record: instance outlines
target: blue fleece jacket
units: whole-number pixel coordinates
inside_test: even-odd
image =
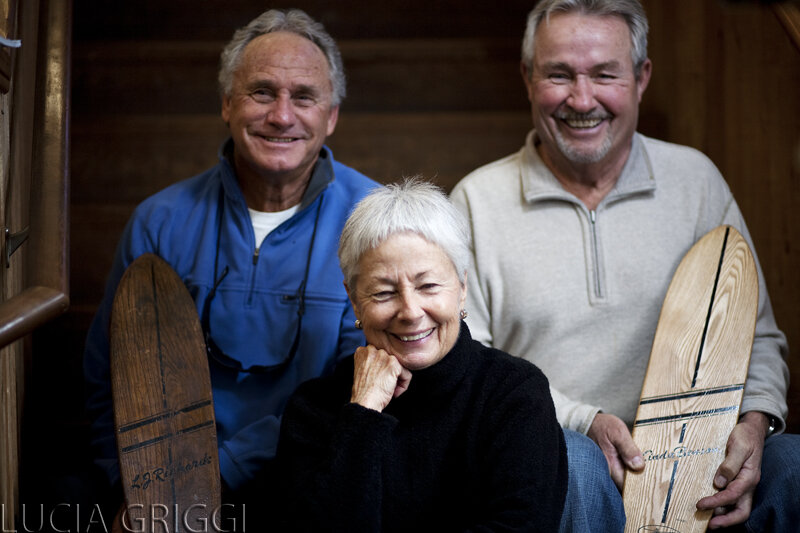
[[[87,386],[87,411],[92,420],[92,442],[97,463],[107,472],[111,485],[119,479],[111,399],[108,328],[115,289],[128,264],[148,251],[165,259],[179,275],[191,293],[200,314],[216,281],[226,266],[228,271],[208,305],[211,336],[221,350],[244,368],[278,364],[287,358],[298,328],[298,293],[308,263],[304,312],[296,355],[281,372],[259,373],[240,372],[210,360],[222,479],[234,490],[255,476],[275,456],[280,420],[288,397],[301,382],[328,373],[339,359],[351,354],[364,342],[361,332],[354,328],[355,317],[346,294],[336,254],[340,232],[354,204],[378,184],[354,170],[335,161],[329,149],[323,148],[298,211],[257,245],[245,200],[223,147],[219,163],[208,171],[170,186],[140,203],[127,224],[117,249],[103,300],[88,333],[83,367]]]

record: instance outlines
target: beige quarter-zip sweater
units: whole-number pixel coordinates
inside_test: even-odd
[[[635,134],[630,156],[615,187],[592,212],[573,195],[564,190],[535,150],[536,134],[532,130],[520,151],[473,171],[454,188],[451,198],[469,218],[474,250],[468,278],[467,321],[476,340],[537,364],[549,379],[559,421],[563,426],[586,434],[597,411],[615,414],[631,426],[635,414],[663,299],[675,269],[686,252],[704,234],[720,224],[730,224],[739,230],[756,252],[739,209],[723,177],[708,158],[696,150]],[[777,431],[783,431],[787,408],[785,399],[788,386],[787,348],[785,338],[775,323],[763,276],[759,265],[759,315],[742,411],[761,411],[777,418]]]

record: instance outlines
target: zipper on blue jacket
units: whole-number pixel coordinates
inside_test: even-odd
[[[601,298],[603,297],[603,293],[600,276],[599,257],[599,253],[597,241],[596,216],[596,210],[589,210],[591,228],[592,246],[594,262],[594,269],[595,293],[596,297]]]
[[[258,262],[260,250],[260,246],[256,246],[254,251],[252,260],[253,266],[248,294],[247,301],[247,305],[249,306],[253,304],[254,289],[256,281],[258,268]]]

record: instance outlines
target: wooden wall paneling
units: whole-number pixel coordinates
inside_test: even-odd
[[[530,126],[530,114],[524,111],[512,112],[498,112],[428,113],[359,113],[342,115],[335,133],[328,142],[337,157],[381,182],[388,183],[419,174],[435,182],[448,191],[465,175],[479,166],[509,154],[519,149]]]
[[[787,1],[776,3],[772,6],[774,11],[785,28],[796,47],[800,52],[800,2],[795,1],[793,2]]]
[[[348,81],[348,95],[343,104],[343,112],[452,111],[481,110],[518,110],[524,108],[527,100],[519,74],[518,38],[470,39],[455,39],[365,39],[340,41],[340,45]],[[94,115],[106,113],[124,114],[203,114],[219,108],[219,97],[216,85],[219,54],[224,42],[125,41],[82,43],[76,51],[75,80],[73,106],[76,114]]]
[[[675,2],[651,1],[645,3],[650,22],[648,52],[653,64],[652,78],[642,100],[640,131],[651,136],[693,146],[701,146],[705,140],[707,99],[705,87],[709,80],[708,65],[704,54],[708,40],[703,26],[705,2],[681,2],[678,9]]]
[[[81,42],[76,48],[76,58],[74,66],[73,108],[76,116],[93,116],[105,114],[126,115],[161,113],[166,114],[187,114],[208,113],[220,107],[216,83],[219,55],[224,41],[101,41]]]
[[[530,117],[526,110],[514,112],[412,113],[342,113],[335,133],[327,140],[337,158],[382,181],[396,180],[403,174],[420,172],[441,177],[444,186],[451,187],[459,179],[478,166],[517,150],[530,126]],[[74,144],[103,148],[89,154],[76,154],[73,159],[74,185],[73,203],[77,206],[88,204],[133,206],[147,196],[178,180],[205,170],[216,162],[218,150],[227,130],[218,115],[164,116],[139,115],[130,117],[110,116],[96,118],[89,124],[76,124],[73,129]],[[107,186],[115,192],[110,199]],[[96,183],[105,183],[107,187],[97,187]]]
[[[674,0],[668,3],[650,0],[644,2],[650,19],[650,55],[654,63],[654,73],[642,105],[641,130],[647,134],[694,147],[706,153],[719,168],[732,190],[748,224],[764,271],[778,324],[788,337],[790,352],[800,346],[800,317],[794,308],[794,301],[800,294],[800,253],[795,243],[800,227],[792,215],[800,206],[797,169],[791,166],[800,141],[800,55],[770,7],[752,2],[695,2],[691,0]],[[789,394],[790,430],[800,431],[800,360],[790,353],[790,369],[793,379]]]
[[[790,350],[800,351],[800,316],[797,312],[795,299],[800,293],[800,227],[796,215],[800,202],[800,190],[797,186],[798,172],[793,166],[793,155],[800,141],[800,52],[767,7],[748,4],[736,4],[727,9],[722,20],[726,29],[724,36],[726,54],[722,82],[726,90],[723,97],[728,125],[722,133],[727,148],[722,156],[729,181],[750,227],[765,274],[778,323],[787,335]],[[789,398],[792,427],[800,427],[800,360],[795,353],[790,360],[790,369],[793,378]]]
[[[135,2],[121,2],[111,5],[105,0],[83,0],[76,4],[76,31],[84,40],[157,40],[161,39],[188,40],[228,40],[235,29],[245,24],[267,8],[300,8],[322,23],[337,41],[355,38],[359,39],[428,38],[521,36],[525,22],[525,17],[535,3],[531,0],[507,0],[500,5],[482,0],[406,0],[395,2],[367,3],[362,0],[297,0],[290,2],[264,2],[260,0],[173,0],[169,2],[158,0],[139,0]]]
[[[445,39],[369,39],[349,40],[340,44],[348,81],[348,98],[342,106],[343,113],[358,112],[386,113],[405,112],[463,112],[475,110],[496,111],[518,111],[525,108],[527,100],[519,71],[519,38],[478,39],[465,37]]]
[[[106,113],[87,120],[76,120],[72,132],[75,155],[72,160],[73,178],[72,204],[128,205],[137,203],[148,196],[181,179],[187,178],[216,164],[220,147],[227,134],[227,129],[219,114],[120,114]]]
[[[84,313],[90,318],[79,322],[88,324],[102,298],[106,279],[111,267],[113,254],[122,231],[137,203],[111,203],[107,204],[93,203],[72,206],[71,225],[72,237],[70,245],[70,255],[76,259],[71,277],[71,290],[72,296],[69,314]],[[80,359],[83,347],[83,339],[80,345],[68,347],[76,361]]]

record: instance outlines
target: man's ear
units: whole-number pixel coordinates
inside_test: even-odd
[[[652,74],[652,63],[649,58],[644,61],[640,70],[639,75],[636,80],[638,96],[638,100],[640,103],[644,92],[648,85],[650,78]]]
[[[334,106],[336,107],[332,107],[329,113],[327,124],[327,137],[333,134],[336,125],[338,121],[339,106]]]
[[[532,75],[528,68],[522,60],[520,63],[520,72],[524,82],[529,101],[532,101],[533,97],[533,89],[531,77]]]
[[[229,95],[223,95],[221,105],[221,116],[226,125],[229,125],[230,113],[230,103],[231,99]]]

